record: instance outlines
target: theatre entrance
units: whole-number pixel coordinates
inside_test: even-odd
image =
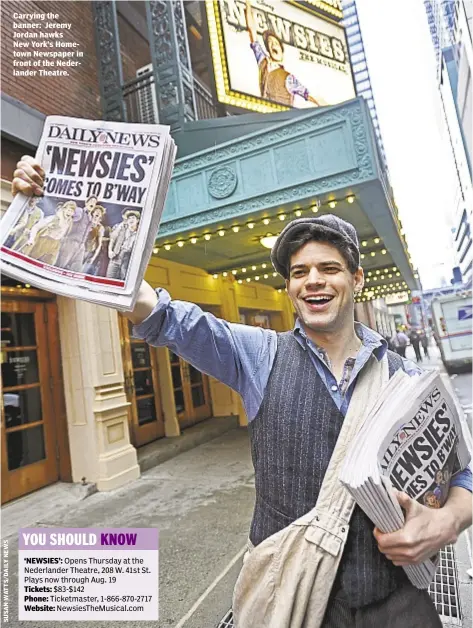
[[[2,289],[1,320],[1,373],[2,395],[1,421],[2,473],[2,503],[12,500],[61,479],[70,479],[70,459],[68,453],[66,420],[63,395],[57,322],[57,307],[54,301],[44,302],[26,299],[7,298]],[[67,460],[61,460],[61,451],[67,451]]]
[[[131,338],[132,324],[126,318],[121,316],[120,320],[125,383],[125,387],[127,398],[130,403],[129,416],[130,438],[133,445],[138,447],[165,436],[164,424],[159,383],[159,374],[156,350],[142,340]]]

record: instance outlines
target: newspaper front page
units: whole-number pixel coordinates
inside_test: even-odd
[[[53,116],[47,118],[36,156],[45,171],[44,196],[30,198],[20,195],[16,197],[2,220],[1,249],[1,269],[6,274],[26,283],[60,294],[130,308],[152,251],[172,171],[175,149],[168,127],[159,125],[130,124]]]

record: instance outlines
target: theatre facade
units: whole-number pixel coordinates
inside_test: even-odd
[[[88,56],[89,70],[82,76],[78,70],[67,79],[70,90],[62,89],[64,79],[47,79],[50,90],[62,88],[56,104],[39,95],[46,83],[26,92],[21,81],[4,83],[3,105],[2,210],[8,207],[13,166],[22,154],[35,151],[45,115],[56,114],[134,121],[158,121],[171,125],[179,151],[163,219],[145,278],[154,286],[166,288],[173,298],[195,302],[205,310],[228,320],[285,331],[294,325],[294,314],[280,277],[274,272],[269,259],[271,243],[291,219],[333,213],[353,223],[359,233],[366,284],[355,305],[356,318],[386,335],[395,330],[382,298],[418,288],[389,181],[380,159],[367,104],[355,96],[325,107],[298,108],[271,103],[229,87],[215,51],[224,36],[214,3],[172,2],[73,2],[74,20],[81,20],[83,44],[97,52]],[[140,476],[136,450],[157,440],[179,438],[183,431],[210,417],[237,416],[240,426],[247,422],[239,397],[230,389],[202,373],[165,348],[153,348],[132,337],[130,323],[116,311],[47,293],[2,277],[2,502],[10,501],[57,480],[96,485],[99,490],[112,490]],[[336,2],[313,3],[311,16],[339,27]],[[146,118],[145,95],[151,96],[153,119]],[[162,49],[158,26],[166,31],[166,50]],[[232,19],[244,19],[237,5]],[[6,24],[12,17],[2,8]]]

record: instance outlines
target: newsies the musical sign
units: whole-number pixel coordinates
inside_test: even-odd
[[[353,98],[355,93],[344,29],[341,23],[342,13],[336,2],[316,2],[301,4],[279,0],[206,0],[207,12],[218,99],[224,103],[262,112],[278,111],[293,107],[301,108],[336,104]]]

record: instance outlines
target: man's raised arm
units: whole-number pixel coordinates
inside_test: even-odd
[[[250,0],[246,0],[246,6],[245,10],[246,24],[248,31],[251,43],[254,43],[256,40],[256,27],[252,8],[250,2]]]

